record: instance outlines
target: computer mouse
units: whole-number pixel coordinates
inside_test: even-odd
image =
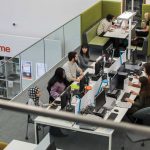
[[[118,109],[114,109],[115,112],[119,112],[119,110]]]

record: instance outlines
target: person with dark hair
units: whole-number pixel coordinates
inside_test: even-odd
[[[31,88],[28,90],[28,93],[29,99],[27,103],[27,104],[32,106],[45,107],[49,106],[48,102],[47,104],[44,104],[40,99],[41,93],[40,89],[36,86]],[[30,119],[34,122],[35,121],[33,121],[36,116],[34,115],[30,115]]]
[[[112,25],[112,20],[113,22],[114,16],[111,14],[109,14],[106,16],[107,17],[101,20],[99,25],[97,29],[97,35],[102,36],[103,36],[103,34],[109,30]]]
[[[67,80],[70,82],[75,81],[80,82],[80,81],[83,77],[83,72],[81,68],[77,65],[78,57],[77,53],[73,51],[68,53],[68,57],[69,61],[66,62],[63,66],[63,67],[65,71]],[[79,77],[77,77],[77,74],[79,74]]]
[[[132,121],[132,119],[133,119],[131,115],[140,109],[147,107],[150,107],[150,85],[148,81],[148,78],[144,76],[139,78],[139,83],[140,81],[141,86],[139,94],[133,91],[132,92],[131,90],[132,94],[137,95],[136,99],[135,100],[129,99],[131,98],[126,98],[126,101],[132,103],[132,107],[129,110],[127,114],[128,118]]]
[[[49,93],[49,101],[50,103],[54,101],[56,98],[60,96],[60,95],[65,89],[69,84],[69,83],[66,78],[65,71],[63,68],[59,67],[60,68],[57,68],[53,77],[49,80],[48,84],[47,89]]]
[[[28,105],[41,106],[42,106],[43,103],[39,100],[39,99],[41,95],[40,89],[37,87],[32,87],[34,88],[30,88],[28,91],[28,94],[30,99],[28,101]]]
[[[148,79],[148,83],[150,84],[150,63],[146,63],[142,66],[144,67],[144,72],[145,74]],[[132,83],[130,80],[128,84],[130,86],[141,88],[139,87],[141,87],[141,83],[140,82],[138,83]]]
[[[142,47],[144,39],[144,38],[148,36],[149,32],[149,28],[150,16],[150,12],[146,12],[144,15],[144,20],[142,20],[141,25],[141,27],[137,27],[135,30],[136,34],[136,36],[131,42],[132,45]]]
[[[79,65],[82,70],[86,70],[88,68],[94,68],[92,66],[88,65],[89,61],[90,61],[89,50],[89,46],[86,44],[85,44],[81,46],[79,57],[78,62]]]

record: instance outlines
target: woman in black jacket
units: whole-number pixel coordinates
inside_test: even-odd
[[[130,120],[133,121],[132,114],[141,109],[146,107],[150,107],[150,85],[148,81],[148,78],[144,76],[142,77],[140,77],[139,80],[141,84],[141,88],[139,94],[135,92],[132,91],[133,94],[137,95],[136,99],[135,100],[129,99],[131,98],[126,98],[126,101],[132,103],[132,107],[128,110],[127,115]]]

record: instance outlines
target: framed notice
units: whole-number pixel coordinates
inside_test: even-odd
[[[32,62],[30,61],[22,61],[22,77],[23,79],[32,80]]]
[[[36,79],[37,79],[43,75],[43,74],[47,72],[47,65],[43,63],[36,63]]]

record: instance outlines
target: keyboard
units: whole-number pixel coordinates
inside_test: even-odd
[[[116,120],[114,119],[116,118],[118,114],[114,113],[111,113],[108,118],[108,119],[112,120]]]
[[[131,93],[126,93],[126,91],[121,99],[121,102],[126,102],[125,99],[130,97]]]
[[[132,104],[128,102],[119,102],[115,105],[118,107],[123,108],[131,108]]]
[[[107,113],[107,109],[106,108],[102,108],[98,111],[93,113],[96,115],[100,117],[104,118],[105,114]]]
[[[97,127],[96,126],[88,125],[90,124],[79,123],[79,128],[82,129],[93,131],[97,129]]]

